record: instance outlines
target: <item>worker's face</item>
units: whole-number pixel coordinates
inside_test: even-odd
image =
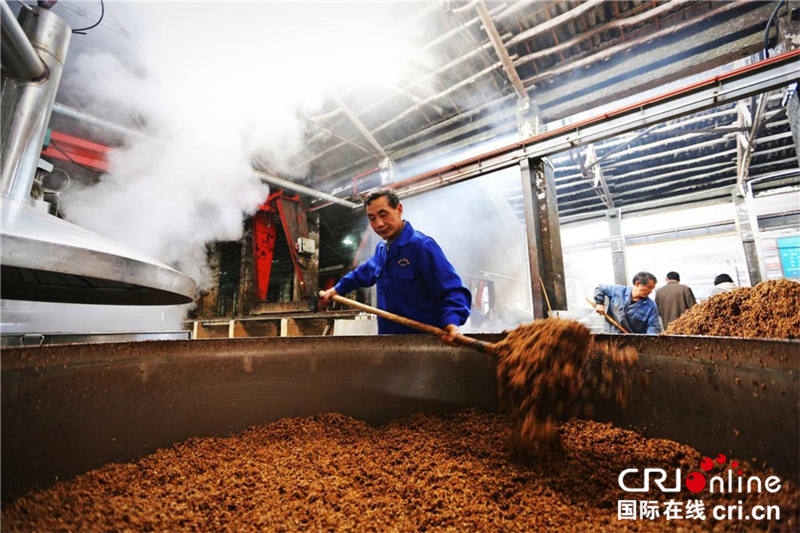
[[[383,196],[372,201],[367,207],[367,216],[373,231],[385,240],[393,240],[399,235],[403,228],[402,213],[403,209],[402,204],[398,204],[396,208],[392,208],[389,204],[387,197]]]
[[[646,285],[636,282],[632,291],[634,296],[638,298],[645,298],[649,296],[655,288],[656,284],[654,281],[649,281]]]

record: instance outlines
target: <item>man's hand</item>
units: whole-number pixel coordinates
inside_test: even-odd
[[[448,324],[444,329],[448,334],[439,338],[443,341],[443,342],[451,346],[459,346],[455,341],[455,337],[460,334],[459,328],[454,324]]]
[[[596,312],[601,315],[603,316],[607,313],[605,313],[605,308],[604,304],[596,304]]]
[[[325,291],[320,291],[319,297],[318,304],[319,309],[322,310],[326,309],[333,296],[338,295],[338,293],[334,287]]]

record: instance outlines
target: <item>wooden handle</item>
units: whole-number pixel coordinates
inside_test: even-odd
[[[439,337],[446,336],[449,334],[443,329],[423,323],[382,310],[338,295],[333,295],[332,300],[369,312],[386,319],[400,324]],[[472,348],[485,353],[494,354],[495,344],[459,334],[455,336],[455,342],[466,347]],[[320,297],[325,293],[321,290]]]
[[[612,318],[606,313],[604,311],[603,315],[608,321],[619,329],[626,334],[631,333],[627,330],[620,324]],[[587,301],[596,308],[596,305],[600,305],[587,297]]]

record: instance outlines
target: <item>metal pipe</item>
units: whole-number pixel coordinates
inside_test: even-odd
[[[152,139],[147,134],[101,118],[93,116],[68,106],[56,102],[53,107],[53,112],[60,115],[72,118],[86,124],[97,127],[111,133],[126,137],[134,138],[142,140]]]
[[[490,272],[481,270],[480,273],[485,276],[488,277],[498,278],[513,281],[525,284],[529,281],[522,279],[504,275]]]
[[[360,207],[360,204],[350,202],[329,194],[318,191],[265,172],[255,168],[255,172],[259,175],[262,181],[269,184],[295,191],[316,198],[322,199],[341,206],[353,209]]]
[[[2,109],[2,161],[0,165],[0,196],[24,202],[29,199],[31,188],[60,80],[64,62],[71,36],[71,29],[64,20],[46,9],[34,8],[35,12],[21,11],[19,21],[21,26],[50,72],[46,80],[34,82],[7,78],[3,86],[1,101]]]
[[[461,7],[451,8],[450,11],[455,14],[460,15],[468,13],[475,8],[479,1],[480,0],[473,0],[462,6]]]
[[[0,0],[0,9],[2,25],[2,69],[16,79],[31,80],[40,78],[45,75],[47,68],[40,58],[11,9],[4,0]]]
[[[738,187],[744,192],[743,185],[747,179],[749,173],[748,169],[750,161],[756,141],[756,136],[762,121],[763,115],[766,109],[766,105],[771,93],[766,93],[761,95],[755,114],[752,119],[752,123],[747,142],[744,148],[744,154],[738,163],[737,182]]]

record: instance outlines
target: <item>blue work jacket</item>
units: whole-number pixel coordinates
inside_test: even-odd
[[[632,333],[659,334],[662,330],[659,319],[658,309],[656,303],[648,297],[632,302],[632,291],[633,287],[621,285],[600,285],[596,288],[594,302],[605,304],[605,297],[609,297],[610,303],[606,307],[606,313]],[[606,320],[604,320],[604,331],[611,333],[621,333],[617,328]]]
[[[437,243],[432,238],[416,231],[407,220],[399,237],[392,243],[380,242],[371,258],[343,277],[335,286],[336,292],[343,295],[361,287],[367,287],[377,284],[377,308],[421,322],[443,328],[449,324],[464,325],[470,313],[471,295]],[[416,334],[420,331],[378,317],[379,334]]]

